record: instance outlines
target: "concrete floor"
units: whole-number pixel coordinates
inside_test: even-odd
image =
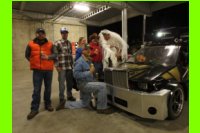
[[[32,83],[32,71],[14,71],[13,74],[13,120],[13,133],[86,133],[117,133],[119,132],[124,133],[128,133],[132,132],[137,133],[189,133],[188,122],[188,102],[186,102],[184,110],[182,114],[178,119],[170,121],[171,120],[160,121],[143,119],[133,115],[131,115],[122,111],[118,110],[114,113],[109,115],[98,114],[94,111],[91,111],[84,109],[68,110],[70,109],[63,110],[56,112],[48,112],[44,110],[43,101],[41,100],[40,112],[33,120],[27,121],[26,117],[30,110],[31,95],[33,90]],[[52,87],[52,104],[55,108],[58,101],[58,90],[57,73],[58,72],[54,71],[54,75]],[[79,97],[78,92],[74,91],[74,96]]]

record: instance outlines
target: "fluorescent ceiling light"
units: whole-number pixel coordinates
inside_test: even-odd
[[[85,11],[86,12],[90,10],[90,9],[87,5],[81,4],[75,4],[74,7],[74,9],[81,11]]]

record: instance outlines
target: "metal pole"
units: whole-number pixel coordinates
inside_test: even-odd
[[[127,41],[127,10],[125,7],[122,11],[122,38],[123,38],[126,43]]]
[[[146,15],[143,15],[143,28],[142,39],[142,43],[144,46],[145,41],[146,27]]]

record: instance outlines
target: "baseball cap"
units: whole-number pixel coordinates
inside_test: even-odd
[[[62,27],[60,30],[60,33],[65,33],[63,32],[68,33],[69,32],[66,27]]]
[[[36,33],[41,33],[45,34],[45,30],[42,28],[38,28],[36,31]]]

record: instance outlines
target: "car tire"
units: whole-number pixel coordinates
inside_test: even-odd
[[[183,89],[181,85],[180,85],[176,87],[175,87],[172,89],[171,90],[168,101],[168,119],[169,119],[173,120],[177,118],[181,115],[184,105],[184,93]]]

